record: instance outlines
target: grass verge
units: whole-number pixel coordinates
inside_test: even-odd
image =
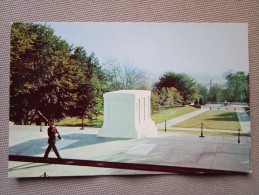
[[[170,108],[158,111],[158,112],[152,114],[151,118],[155,123],[156,124],[164,122],[165,120],[169,120],[183,115],[194,111],[198,109],[190,106],[184,106],[182,107]]]
[[[189,128],[194,126],[194,125],[203,123],[205,129],[212,129],[231,130],[236,131],[239,129],[241,129],[240,125],[236,112],[232,111],[219,110],[210,110],[201,114],[191,118],[175,125],[172,127],[176,127]]]
[[[57,126],[81,126],[82,124],[82,119],[68,117],[56,123]],[[84,119],[84,123],[83,121],[84,126],[92,126],[101,127],[103,123],[103,115],[99,115],[96,119],[92,120]]]

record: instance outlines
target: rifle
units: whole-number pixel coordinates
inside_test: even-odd
[[[61,140],[62,138],[60,134],[56,128],[52,128],[53,133],[58,134],[58,138]],[[46,122],[47,123],[51,122],[39,111],[38,112],[39,114]]]
[[[39,115],[44,119],[47,124],[49,121],[40,111],[38,111]]]

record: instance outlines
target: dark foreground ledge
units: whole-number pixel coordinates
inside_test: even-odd
[[[20,156],[17,155],[9,155],[9,161],[14,161],[29,162],[40,163],[59,164],[63,165],[84,166],[96,167],[105,168],[121,169],[132,170],[150,171],[159,172],[176,173],[181,174],[219,174],[238,173],[234,171],[215,170],[211,169],[193,168],[186,167],[168,166],[159,165],[141,164],[133,163],[115,162],[101,161],[89,160],[67,159],[58,160],[57,158],[48,158],[48,161],[43,159],[43,157]]]

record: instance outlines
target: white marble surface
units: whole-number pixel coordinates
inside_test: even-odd
[[[157,128],[151,118],[151,92],[147,90],[122,90],[118,91],[110,92],[104,94],[104,122],[103,126],[99,132],[98,136],[103,137],[109,137],[130,138],[153,137],[157,137]]]

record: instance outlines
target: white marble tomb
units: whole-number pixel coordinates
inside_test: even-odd
[[[150,137],[157,137],[157,128],[151,118],[151,92],[147,90],[121,90],[117,91],[109,92],[104,94],[104,122],[102,127],[99,131],[98,136],[103,137],[131,138]]]

